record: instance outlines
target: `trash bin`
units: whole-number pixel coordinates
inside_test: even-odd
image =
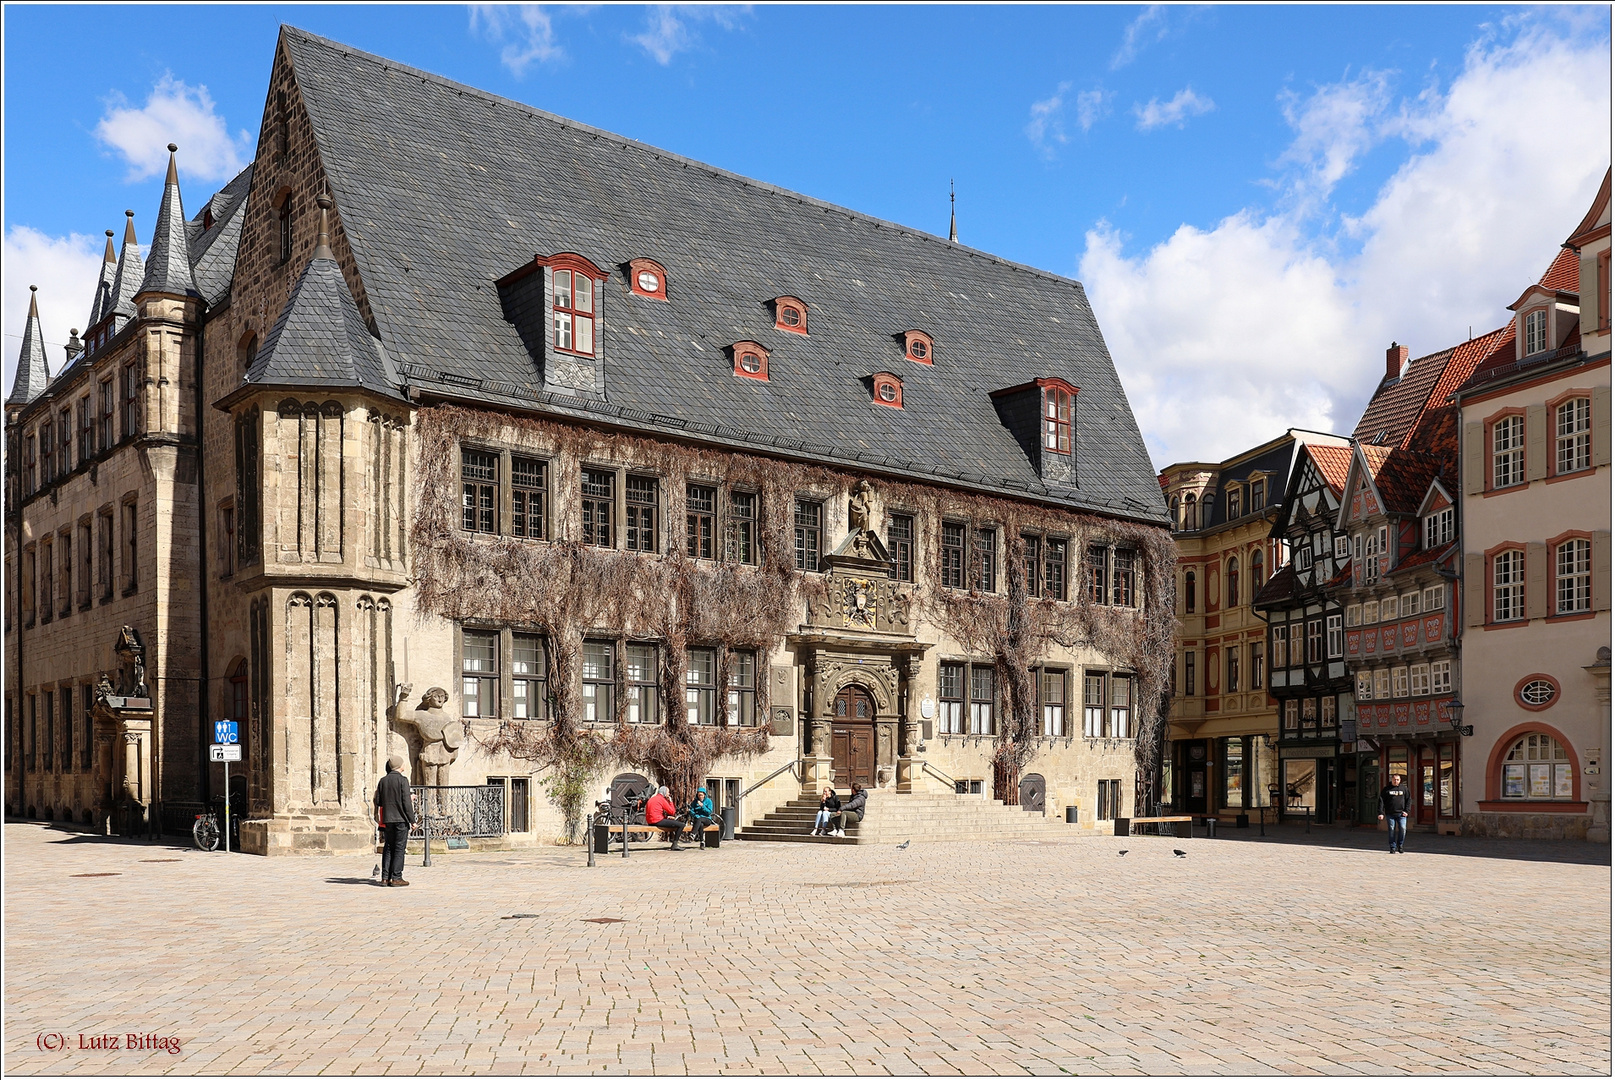
[[[605,820],[597,818],[594,828],[593,846],[596,854],[603,854],[608,850],[610,838],[609,823]]]
[[[1203,819],[1208,839],[1216,837],[1216,827],[1218,823],[1218,818],[1208,815]]]
[[[1249,828],[1249,814],[1241,814],[1236,817],[1235,828],[1245,829]]]
[[[1067,806],[1065,809],[1065,823],[1075,824],[1079,823],[1079,808],[1075,806]]]
[[[1114,822],[1114,835],[1121,837],[1129,836],[1131,831],[1131,818],[1117,817]]]
[[[722,825],[721,840],[734,840],[738,814],[737,808],[732,806],[726,806],[721,809]]]

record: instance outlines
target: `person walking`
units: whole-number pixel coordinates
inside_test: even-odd
[[[830,823],[834,815],[840,811],[841,803],[838,796],[832,787],[826,786],[823,790],[823,794],[820,805],[815,817],[814,826],[810,835],[816,836],[830,834]]]
[[[1408,814],[1411,803],[1411,794],[1400,773],[1391,773],[1390,783],[1381,790],[1379,797],[1379,818],[1387,823],[1390,853],[1402,853],[1405,844]]]
[[[845,830],[848,824],[855,824],[863,820],[867,799],[867,791],[861,784],[853,783],[851,796],[838,813],[832,816],[831,820],[835,822],[835,827],[831,835],[835,837],[845,837]]]
[[[409,882],[402,877],[409,829],[416,819],[410,785],[401,771],[404,765],[403,759],[395,754],[386,761],[386,774],[378,783],[374,798],[379,826],[383,834],[382,885],[389,887],[409,886]]]

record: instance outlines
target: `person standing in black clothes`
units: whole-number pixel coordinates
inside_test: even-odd
[[[1381,790],[1379,798],[1379,819],[1386,821],[1389,840],[1390,853],[1402,853],[1405,844],[1408,814],[1411,803],[1410,789],[1403,783],[1401,773],[1392,773],[1390,782]]]
[[[378,810],[378,820],[383,836],[382,885],[390,887],[408,886],[409,882],[403,878],[405,852],[409,829],[416,819],[410,785],[401,772],[405,761],[396,755],[389,758],[386,764],[387,773],[378,783],[373,802]]]

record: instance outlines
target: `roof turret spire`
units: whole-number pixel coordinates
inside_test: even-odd
[[[116,275],[109,299],[112,314],[124,321],[135,318],[134,297],[139,290],[144,274],[144,264],[141,256],[133,222],[134,210],[126,210],[126,227]],[[109,312],[104,308],[101,314],[104,318]]]
[[[36,298],[37,286],[30,285],[30,304],[13,388],[5,403],[8,407],[26,405],[41,394],[49,381],[49,372],[45,356],[43,335],[41,330]]]
[[[956,226],[954,185],[952,179],[950,179],[950,215],[949,240],[954,243],[958,242],[957,230]]]
[[[176,158],[177,144],[169,143],[170,156],[164,193],[144,274],[137,293],[157,292],[182,296],[197,294],[191,269],[189,243],[178,178]]]
[[[99,278],[92,303],[92,309],[86,324],[86,331],[95,327],[108,312],[109,298],[112,294],[116,274],[117,258],[113,242],[114,232],[109,228],[105,233],[106,239],[104,256]]]
[[[327,259],[335,261],[335,256],[330,245],[329,228],[329,211],[335,205],[328,195],[323,194],[318,197],[317,202],[320,212],[319,230],[317,236],[317,242],[312,259]]]

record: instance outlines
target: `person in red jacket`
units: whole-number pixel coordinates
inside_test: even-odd
[[[686,824],[684,818],[676,812],[676,807],[670,796],[669,788],[664,785],[658,788],[657,794],[646,803],[646,824],[656,828],[671,840],[673,850],[681,850],[679,838]]]

